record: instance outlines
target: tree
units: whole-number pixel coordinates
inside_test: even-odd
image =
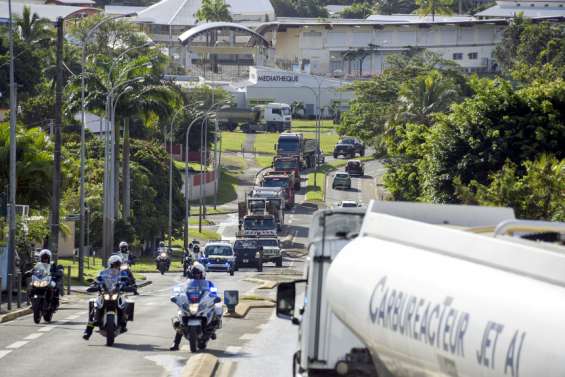
[[[17,184],[17,203],[26,204],[38,208],[49,204],[49,194],[51,191],[51,179],[53,158],[51,150],[52,146],[46,134],[38,128],[26,129],[22,127],[17,127],[17,150],[16,154]],[[9,147],[9,127],[8,123],[0,123],[0,191],[4,191],[4,188],[8,185]]]
[[[317,0],[271,0],[275,13],[279,17],[301,17],[316,18],[320,17],[323,18],[328,17],[328,13],[321,1]]]
[[[391,15],[392,14],[409,14],[413,12],[417,8],[415,0],[377,0],[375,4],[375,10],[377,14]]]
[[[31,14],[31,10],[29,6],[25,5],[21,16],[16,17],[16,29],[21,39],[29,44],[41,44],[46,47],[50,43],[54,36],[52,24],[48,19],[40,18],[37,13]]]
[[[355,3],[350,6],[344,9],[340,14],[342,18],[349,19],[364,19],[371,15],[373,11],[371,4],[365,2],[363,3]]]
[[[227,21],[233,21],[229,10],[230,6],[229,4],[226,4],[224,0],[203,0],[201,6],[196,13],[196,17],[198,21],[214,22]]]
[[[416,0],[416,4],[418,7],[417,14],[424,16],[432,15],[432,21],[436,20],[435,19],[435,14],[445,15],[449,15],[453,13],[452,8],[453,4],[453,0]]]

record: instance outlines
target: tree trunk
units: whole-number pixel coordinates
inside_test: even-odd
[[[123,217],[126,222],[129,222],[130,214],[130,169],[129,165],[130,155],[129,128],[129,118],[126,118],[124,123],[123,150],[122,181],[123,179]]]
[[[61,138],[62,116],[63,77],[63,27],[64,23],[62,18],[58,18],[57,23],[56,67],[55,106],[55,112],[54,116],[55,120],[54,131],[54,164],[53,171],[52,188],[50,228],[50,246],[55,262],[57,261],[59,232],[60,228],[60,211],[59,213],[60,199],[61,167]]]

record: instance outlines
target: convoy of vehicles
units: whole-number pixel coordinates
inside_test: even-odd
[[[281,132],[291,129],[292,118],[290,105],[282,103],[267,103],[269,104],[255,106],[252,108],[232,108],[228,107],[222,108],[216,111],[216,116],[220,128],[233,131],[239,126],[243,132],[248,133],[261,131],[274,132]]]
[[[295,203],[295,180],[294,173],[290,172],[290,173],[283,171],[272,171],[267,173],[261,177],[260,186],[267,188],[281,188],[284,194],[285,202],[285,208],[290,209]]]

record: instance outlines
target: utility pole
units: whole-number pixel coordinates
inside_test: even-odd
[[[9,167],[9,213],[8,211],[9,223],[8,252],[8,264],[7,269],[9,274],[14,274],[15,270],[14,261],[16,242],[16,114],[16,87],[14,73],[14,59],[13,38],[12,13],[11,0],[8,1],[9,13],[9,40],[10,62],[9,72],[10,90],[10,147],[9,158],[10,162]]]
[[[124,122],[123,149],[123,163],[122,167],[123,175],[123,217],[126,222],[129,222],[130,212],[131,207],[130,202],[130,170],[129,166],[130,156],[129,126],[129,118],[125,118]]]
[[[61,163],[61,138],[62,116],[63,73],[63,46],[64,40],[63,29],[64,23],[63,18],[59,17],[56,24],[57,32],[56,59],[55,108],[54,145],[54,164],[52,185],[51,212],[51,218],[50,247],[54,257],[54,261],[57,262],[58,252],[58,244],[60,224],[59,225],[60,217],[59,209],[60,203]]]

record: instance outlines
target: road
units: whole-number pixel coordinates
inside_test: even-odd
[[[185,340],[181,343],[181,350],[173,353],[168,350],[174,334],[171,325],[171,318],[176,314],[176,306],[169,301],[169,292],[174,285],[183,281],[179,273],[171,273],[163,276],[156,274],[147,274],[147,278],[154,283],[142,289],[140,296],[131,297],[135,302],[135,321],[128,325],[129,331],[117,338],[114,347],[106,347],[104,338],[95,333],[88,343],[81,338],[86,322],[88,302],[86,298],[76,298],[64,306],[55,314],[53,323],[35,325],[29,315],[8,323],[0,325],[0,369],[2,376],[14,377],[36,375],[44,377],[113,375],[130,377],[155,376],[178,376],[187,359],[191,356]],[[291,375],[291,358],[296,349],[298,337],[298,328],[289,322],[275,318],[273,309],[254,309],[243,319],[226,318],[216,340],[209,342],[208,352],[220,358],[220,368],[217,375],[224,377],[264,377],[267,369],[269,377],[286,377]],[[366,203],[374,196],[374,177],[382,172],[382,165],[377,162],[369,162],[366,166],[367,178],[353,178],[355,190],[338,191],[327,188],[327,201],[318,205],[304,203],[304,188],[298,193],[297,200],[298,205],[286,215],[286,237],[292,241],[292,249],[285,259],[283,268],[266,265],[262,274],[252,270],[240,270],[232,278],[226,273],[210,273],[209,278],[217,285],[220,292],[227,289],[238,289],[241,295],[249,294],[274,298],[275,290],[261,290],[256,283],[245,281],[246,277],[272,280],[293,279],[300,275],[304,268],[303,257],[293,252],[307,248],[307,237],[312,215],[319,207],[330,206],[341,200],[356,200]],[[232,238],[237,228],[237,214],[220,217],[218,229],[223,238]]]

